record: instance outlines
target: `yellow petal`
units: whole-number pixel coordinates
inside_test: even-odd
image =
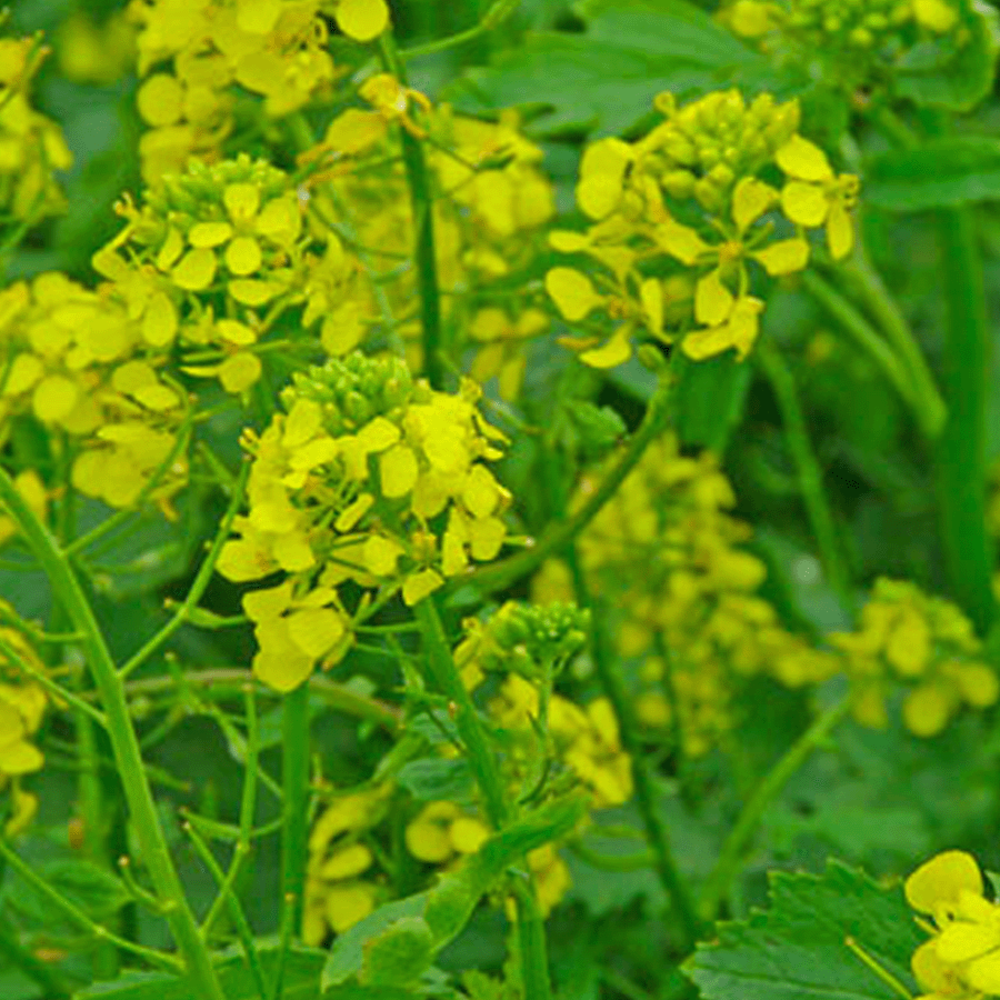
[[[348,36],[358,41],[365,42],[371,41],[385,30],[389,21],[389,9],[383,0],[340,0],[335,11],[335,17],[340,30]]]
[[[830,208],[826,226],[827,243],[833,260],[840,260],[848,256],[853,248],[854,242],[853,224],[848,210],[838,202],[834,202]]]
[[[304,654],[291,655],[285,650],[278,652],[258,652],[253,661],[253,672],[263,682],[273,689],[283,693],[293,690],[307,680],[312,673],[314,662],[310,657]]]
[[[590,279],[578,271],[564,267],[557,267],[548,272],[545,279],[545,288],[564,317],[571,322],[581,321],[604,300],[597,294]]]
[[[628,326],[623,324],[603,346],[582,352],[579,358],[586,364],[597,369],[609,369],[624,363],[631,357],[632,350]]]
[[[215,277],[217,262],[214,252],[207,248],[195,248],[187,252],[173,268],[171,276],[174,283],[179,287],[188,291],[200,291],[209,287]]]
[[[803,226],[814,227],[822,225],[830,210],[830,203],[822,187],[815,184],[796,181],[789,181],[783,189],[781,196],[782,208],[785,214],[791,221]]]
[[[333,880],[342,880],[354,877],[363,873],[370,868],[374,861],[374,856],[369,848],[363,844],[356,843],[335,851],[323,864],[320,872],[321,878]]]
[[[957,903],[960,893],[964,890],[981,897],[983,892],[982,876],[978,865],[972,855],[962,851],[952,850],[937,855],[921,866],[909,876],[905,884],[905,894],[910,906],[921,913],[933,914],[939,905]]]
[[[711,253],[712,249],[691,227],[685,226],[671,219],[658,225],[655,230],[655,239],[662,249],[681,262],[689,266],[694,264],[704,255]]]
[[[439,588],[444,584],[444,579],[440,574],[431,569],[425,569],[409,576],[405,582],[402,591],[403,602],[408,606],[412,606]]]
[[[373,575],[377,577],[390,577],[396,574],[398,561],[405,551],[399,543],[392,539],[378,535],[372,535],[365,541],[362,551],[362,561],[366,569]]]
[[[232,235],[232,227],[230,223],[222,221],[196,223],[189,231],[187,237],[189,244],[196,248],[213,248],[226,242]]]
[[[76,405],[79,395],[77,383],[62,375],[50,375],[45,378],[35,387],[32,399],[33,410],[38,419],[45,423],[56,423],[68,416]]]
[[[799,180],[815,182],[821,182],[833,179],[833,172],[825,152],[813,143],[796,134],[776,152],[775,158],[780,168],[789,176]]]
[[[769,185],[753,177],[744,177],[736,186],[733,193],[732,217],[741,233],[773,206],[778,201],[778,192]]]
[[[140,115],[147,124],[155,128],[172,125],[178,121],[182,115],[184,92],[182,86],[175,77],[164,73],[158,73],[147,78],[140,88],[136,96],[137,107]]]
[[[951,30],[958,18],[958,12],[944,0],[913,0],[913,10],[916,20],[923,26],[937,33],[942,34]]]
[[[244,222],[253,218],[258,212],[260,201],[260,194],[256,185],[249,183],[235,183],[227,186],[223,192],[223,201],[232,220],[236,222]]]
[[[906,697],[903,706],[903,718],[908,729],[917,736],[930,737],[937,735],[945,728],[954,707],[954,698],[950,691],[932,683],[919,686]]]
[[[231,273],[240,276],[246,276],[254,273],[260,269],[262,261],[262,254],[260,246],[255,238],[248,236],[241,236],[233,240],[228,246],[225,253],[225,263]]]
[[[257,382],[262,372],[262,366],[260,360],[254,355],[247,352],[240,352],[227,358],[219,367],[218,376],[220,382],[226,391],[235,394],[244,392]]]
[[[346,631],[342,614],[328,608],[311,608],[294,612],[287,617],[288,632],[293,643],[304,653],[314,659],[321,657],[342,639]]]
[[[782,276],[803,270],[808,264],[810,249],[806,240],[799,238],[791,238],[773,243],[761,250],[754,252],[752,255],[765,269],[771,276]]]
[[[419,468],[416,456],[411,448],[400,443],[379,456],[380,478],[383,495],[388,498],[397,498],[407,495],[417,483]]]
[[[722,281],[720,270],[716,268],[698,281],[695,294],[695,315],[698,322],[710,326],[715,326],[726,321],[731,313],[735,303],[734,297]]]

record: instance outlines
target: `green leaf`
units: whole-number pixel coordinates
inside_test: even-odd
[[[584,129],[614,135],[634,126],[650,114],[652,98],[666,89],[679,95],[698,93],[717,87],[719,78],[733,71],[762,64],[763,60],[694,5],[678,0],[597,0],[580,5],[589,29],[585,34],[549,32],[529,34],[517,48],[500,54],[490,67],[471,69],[457,81],[450,96],[464,110],[479,111],[518,106],[547,112],[534,126],[536,133],[547,134]]]
[[[862,873],[831,860],[822,876],[780,873],[771,876],[771,909],[753,913],[747,921],[718,925],[718,942],[700,946],[684,968],[708,1000],[796,1000],[806,996],[813,1000],[896,1000],[893,988],[862,961],[845,943],[850,937],[890,975],[912,988],[909,959],[922,940],[900,886],[884,889]]]
[[[894,211],[914,211],[955,206],[1000,198],[1000,141],[984,136],[959,136],[931,140],[918,148],[894,150],[874,156],[866,162],[864,192],[865,201],[881,208]]]
[[[470,795],[473,785],[471,772],[467,761],[463,759],[450,759],[428,758],[411,761],[401,768],[397,776],[397,781],[417,799],[423,801],[449,800],[454,801],[465,799]]]
[[[409,956],[408,982],[413,983],[428,969],[436,954],[463,930],[479,901],[506,872],[527,853],[566,834],[576,826],[586,811],[586,802],[581,796],[543,806],[490,838],[477,853],[469,856],[459,869],[443,877],[429,890],[380,907],[335,939],[323,971],[323,989],[345,983],[353,977],[370,986],[376,977],[392,974],[404,953]]]
[[[918,104],[937,107],[953,111],[968,111],[982,101],[992,91],[998,50],[998,21],[996,11],[981,0],[965,0],[961,6],[961,16],[968,35],[960,46],[949,36],[916,46],[898,63],[894,89],[899,96],[906,97]]]
[[[116,980],[94,984],[74,994],[72,1000],[200,1000],[183,979],[164,973],[129,972]],[[324,956],[321,951],[294,947],[287,954],[284,966],[282,1000],[321,1000],[319,981]],[[228,1000],[259,1000],[259,994],[253,977],[242,955],[235,955],[219,962],[216,966],[223,992]],[[259,949],[259,955],[265,979],[270,979],[275,972],[280,953],[277,945]],[[397,1000],[387,995],[385,1000]]]
[[[746,362],[738,362],[731,353],[696,363],[682,358],[679,383],[677,387],[678,431],[682,444],[710,448],[720,454],[724,452],[731,434],[742,418],[744,406],[753,371]]]
[[[49,885],[95,920],[104,921],[133,899],[120,880],[96,864],[83,860],[60,859],[37,865],[38,872]],[[5,898],[17,910],[43,925],[55,923],[62,925],[67,919],[63,911],[32,887],[26,886],[19,881],[5,889]]]

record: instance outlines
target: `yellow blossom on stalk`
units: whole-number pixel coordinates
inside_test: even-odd
[[[811,257],[807,230],[826,225],[831,251],[837,258],[849,251],[851,238],[849,212],[857,193],[857,178],[835,175],[821,150],[798,135],[799,109],[795,101],[780,104],[766,93],[748,103],[738,90],[712,93],[679,107],[671,94],[660,94],[654,104],[665,119],[642,138],[630,143],[614,138],[601,139],[584,151],[576,194],[579,207],[593,222],[584,233],[556,232],[550,237],[554,249],[596,261],[597,272],[561,265],[550,270],[544,283],[558,310],[571,326],[586,323],[579,335],[561,340],[593,367],[614,367],[631,357],[633,336],[640,330],[661,343],[677,341],[688,356],[699,361],[733,349],[741,360],[749,353],[757,337],[764,301],[754,294],[755,272],[777,279],[803,270]],[[790,178],[781,192],[768,181],[777,165]],[[606,340],[597,313],[611,321]],[[689,306],[687,285],[693,279],[695,292]]]
[[[969,621],[957,607],[943,600],[925,595],[912,583],[883,579],[877,580],[872,597],[862,611],[860,626],[855,632],[834,634],[830,640],[843,656],[844,668],[851,681],[855,717],[864,724],[878,727],[887,724],[887,701],[895,689],[906,691],[902,708],[904,725],[917,736],[928,737],[939,734],[964,704],[974,708],[987,708],[1000,699],[1000,683],[995,669],[984,661],[984,651]]]
[[[906,898],[913,909],[932,920],[933,924],[920,923],[932,936],[918,947],[911,960],[913,971],[927,998],[953,998],[1000,994],[1000,906],[985,898],[983,877],[974,858],[966,852],[950,849],[923,863],[905,882]]]
[[[332,12],[338,26],[343,33],[358,41],[369,42],[385,31],[389,24],[389,8],[384,0],[332,0],[328,0],[327,6],[332,6]]]
[[[378,866],[375,854],[365,842],[369,830],[380,822],[386,812],[388,798],[392,790],[391,785],[380,785],[369,789],[340,795],[329,804],[314,823],[309,836],[302,933],[305,944],[319,946],[329,931],[340,934],[368,915],[380,901],[383,892],[376,877]]]
[[[962,35],[958,0],[856,0],[847,4],[844,0],[730,0],[718,15],[735,33],[757,44],[763,51],[780,60],[809,67],[826,82],[850,92],[860,87],[890,83],[894,64],[903,61],[916,46],[947,39],[960,48],[967,42]]]
[[[0,37],[0,210],[30,224],[64,210],[64,198],[54,176],[54,172],[67,170],[72,164],[72,156],[59,126],[31,106],[30,95],[32,80],[48,50],[42,45],[40,35],[17,39]]]
[[[60,273],[46,273],[28,282],[14,283],[0,294],[0,421],[33,419],[47,427],[67,433],[78,448],[71,474],[72,484],[86,495],[100,498],[114,507],[130,507],[158,470],[162,473],[150,496],[164,502],[186,482],[186,457],[179,452],[170,468],[160,469],[175,450],[186,403],[182,392],[165,377],[156,359],[144,360],[141,325],[119,302],[83,288]]]
[[[329,91],[335,77],[334,63],[326,49],[328,29],[319,0],[133,0],[128,11],[138,26],[139,73],[144,79],[137,96],[140,115],[150,128],[139,143],[144,176],[148,183],[158,182],[164,175],[183,170],[192,154],[209,161],[221,158],[222,144],[232,130],[236,86],[264,98],[264,112],[271,117],[283,117]],[[341,0],[333,13],[363,33],[377,23],[378,0]]]
[[[412,379],[406,366],[395,358],[369,359],[357,353],[296,375],[282,397],[287,412],[278,414],[259,438],[248,433],[245,443],[253,458],[248,488],[248,513],[233,524],[239,536],[224,545],[217,569],[231,580],[252,582],[282,570],[287,576],[278,586],[249,593],[243,599],[261,645],[253,666],[263,681],[282,691],[304,682],[317,661],[328,666],[338,661],[350,644],[352,626],[337,589],[348,580],[363,588],[389,587],[411,606],[469,567],[470,562],[495,559],[508,533],[501,515],[511,498],[483,462],[500,458],[504,436],[484,421],[477,409],[478,389],[466,382],[456,396],[436,391]]]
[[[589,585],[607,595],[609,605],[617,610],[614,632],[619,653],[633,671],[636,710],[641,722],[652,729],[673,731],[687,755],[698,756],[710,751],[738,721],[739,696],[749,678],[764,676],[789,687],[803,687],[823,681],[837,670],[837,660],[784,627],[773,607],[756,593],[767,576],[763,563],[741,547],[750,539],[750,528],[728,513],[736,499],[713,454],[683,455],[676,441],[668,436],[655,444],[580,537],[580,557]],[[533,593],[539,600],[566,588],[565,572],[554,562],[537,578]],[[585,502],[592,480],[583,480],[573,503]],[[644,566],[641,575],[632,570],[638,560]]]
[[[318,233],[304,222],[302,203],[287,174],[269,164],[243,155],[208,167],[193,161],[186,173],[166,178],[157,189],[147,192],[141,208],[125,200],[119,208],[127,222],[121,233],[94,256],[94,266],[109,282],[102,293],[123,302],[131,315],[140,319],[143,338],[150,347],[163,351],[178,343],[185,374],[217,379],[228,393],[243,393],[255,384],[263,371],[257,347],[283,314],[304,304],[301,326],[312,327],[323,317],[322,342],[334,346],[332,331],[339,330],[349,313],[356,316],[354,341],[364,333],[361,317],[368,314],[367,299],[358,285],[359,265],[333,233]],[[305,332],[302,337],[307,347],[315,339]]]

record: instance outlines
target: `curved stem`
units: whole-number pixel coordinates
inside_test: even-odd
[[[837,595],[844,610],[853,615],[856,605],[848,571],[842,556],[831,505],[823,484],[823,472],[814,450],[792,373],[777,350],[763,343],[755,354],[771,386],[781,413],[788,445],[796,464],[802,496],[827,578]]]
[[[887,344],[864,315],[827,280],[814,271],[805,271],[802,276],[803,285],[812,296],[873,361],[909,408],[925,435],[932,438],[939,429],[928,420],[928,415],[922,410],[919,398],[906,370],[895,353]]]
[[[747,802],[725,842],[719,857],[702,890],[699,908],[702,918],[709,921],[715,919],[720,905],[742,865],[746,849],[768,807],[811,754],[827,737],[848,712],[851,703],[846,697],[819,716],[778,761],[760,782]]]
[[[82,635],[81,644],[107,719],[108,733],[128,807],[157,896],[164,901],[167,920],[184,961],[188,977],[197,995],[205,1000],[225,1000],[208,951],[202,939],[172,860],[148,780],[138,741],[129,712],[124,687],[91,606],[71,567],[52,536],[21,496],[6,470],[0,467],[0,502],[14,520],[49,580],[54,593],[66,612],[75,630]]]
[[[501,590],[537,569],[542,563],[572,540],[585,528],[617,491],[622,482],[639,462],[649,445],[662,431],[668,421],[671,383],[666,378],[660,382],[651,399],[642,422],[617,460],[581,507],[567,518],[554,522],[531,547],[515,555],[456,580],[457,584],[474,586],[484,594]]]

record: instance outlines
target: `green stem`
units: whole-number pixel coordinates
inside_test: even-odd
[[[414,257],[421,310],[423,351],[425,372],[432,388],[439,389],[443,388],[446,368],[442,355],[444,346],[433,214],[433,195],[428,167],[421,142],[401,125],[399,129],[403,156],[410,191],[415,240]],[[380,49],[383,63],[387,71],[395,77],[403,88],[407,86],[406,71],[390,33],[386,32],[380,39]]]
[[[524,1000],[551,1000],[552,996],[544,921],[540,912],[533,879],[519,880],[514,883],[514,894],[517,907],[517,935]]]
[[[241,507],[250,468],[250,462],[244,462],[232,491],[229,504],[217,532],[186,596],[169,621],[136,652],[120,669],[121,678],[125,678],[144,663],[174,635],[189,619],[191,613],[202,597],[210,582],[221,551],[229,536],[232,524]]]
[[[602,688],[611,705],[619,725],[622,747],[631,759],[636,801],[652,853],[657,874],[678,919],[681,939],[678,945],[683,954],[693,951],[702,928],[688,891],[677,868],[667,830],[658,807],[653,779],[639,734],[639,727],[630,698],[611,658],[609,642],[603,623],[602,608],[599,600],[589,592],[575,547],[571,545],[564,550],[572,576],[578,605],[591,609],[592,618],[591,643],[593,661]]]
[[[551,556],[571,542],[591,521],[615,494],[623,481],[640,461],[650,443],[663,431],[669,415],[670,381],[663,379],[651,398],[642,422],[619,457],[590,495],[585,503],[567,518],[555,521],[542,534],[532,546],[513,556],[460,578],[461,585],[472,585],[485,594],[502,590],[537,569]]]
[[[910,410],[926,436],[932,437],[937,430],[929,421],[907,371],[896,354],[887,344],[865,316],[828,281],[814,271],[805,271],[802,276],[803,285],[816,301],[849,334],[880,370]]]
[[[757,786],[727,837],[715,866],[703,886],[699,907],[702,919],[710,921],[715,919],[720,906],[743,863],[745,853],[751,839],[767,809],[791,778],[827,737],[848,712],[850,705],[849,698],[844,698],[819,716],[778,761]]]
[[[814,450],[792,373],[778,351],[769,345],[762,344],[755,355],[770,383],[781,413],[788,445],[796,464],[802,496],[827,578],[839,598],[843,609],[853,616],[856,609],[856,603],[847,567],[842,557],[832,510],[823,482],[823,472]]]
[[[434,599],[429,597],[416,604],[413,610],[421,629],[426,652],[426,665],[434,686],[456,706],[456,727],[468,753],[471,768],[483,795],[487,817],[495,828],[501,828],[509,818],[509,809],[503,781],[485,729],[469,694],[455,665]]]
[[[55,596],[69,616],[74,629],[82,635],[81,645],[103,706],[118,773],[149,872],[157,893],[167,907],[166,917],[183,958],[187,975],[197,995],[204,1000],[224,1000],[208,950],[203,942],[172,860],[148,780],[138,741],[129,712],[124,687],[93,611],[71,567],[52,536],[21,496],[6,470],[0,467],[0,502],[14,520],[49,580]]]
[[[399,59],[404,62],[414,58],[440,53],[476,40],[494,30],[513,14],[519,5],[520,0],[496,0],[487,11],[481,22],[471,28],[448,37],[400,51]]]
[[[310,788],[310,742],[309,683],[304,683],[284,696],[283,704],[283,790],[282,882],[285,904],[292,907],[291,920],[295,935],[301,930],[307,857],[309,792]]]
[[[182,971],[182,965],[174,956],[139,945],[120,937],[102,925],[96,923],[78,906],[55,889],[36,872],[33,867],[25,863],[4,839],[0,837],[0,853],[12,870],[60,910],[72,921],[99,941],[108,943],[143,958],[152,965],[176,972]],[[222,993],[211,995],[223,1000]]]
[[[859,245],[847,264],[842,265],[842,270],[860,294],[864,303],[887,337],[889,342],[907,369],[922,415],[921,425],[930,439],[936,438],[942,430],[946,417],[946,407],[923,352],[914,335],[912,328],[879,274],[871,262],[863,245]]]
[[[991,331],[987,313],[983,268],[973,217],[968,208],[940,210],[937,221],[948,318],[948,333],[944,356],[944,379],[948,416],[939,442],[937,465],[941,526],[950,594],[971,618],[981,634],[987,631],[995,617],[995,603],[991,584],[995,557],[986,519],[986,443],[987,395],[992,382]]]

